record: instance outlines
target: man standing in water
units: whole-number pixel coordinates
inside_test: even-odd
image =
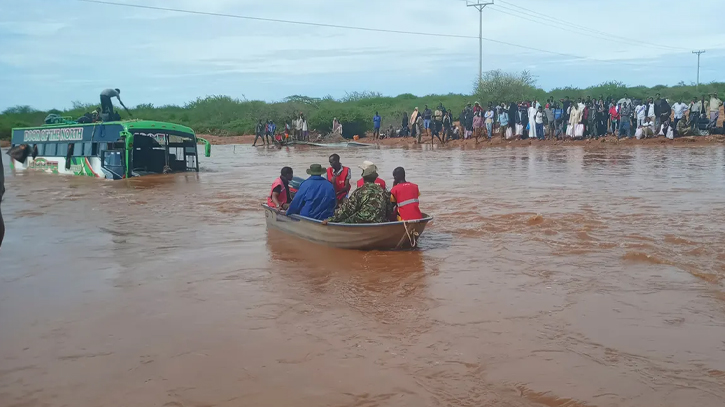
[[[276,130],[276,126],[270,118],[267,122],[266,127],[265,136],[267,139],[267,144],[271,145],[274,140],[274,138]]]
[[[263,146],[265,144],[265,140],[266,126],[262,121],[260,118],[257,125],[256,124],[255,133],[255,138],[252,146],[256,146],[257,139],[261,137]]]
[[[429,132],[430,130],[431,121],[433,112],[429,109],[428,105],[425,105],[425,108],[423,112],[423,120],[424,128],[426,132]]]
[[[381,118],[378,112],[376,112],[374,117],[373,118],[374,129],[373,134],[373,139],[377,141],[380,137]]]
[[[113,109],[112,98],[116,97],[123,108],[128,112],[128,110],[121,100],[120,97],[120,89],[116,88],[117,89],[106,89],[101,92],[100,97],[101,106],[102,112],[101,116],[103,121],[108,121],[112,119],[113,113]]]
[[[1,210],[3,196],[5,191],[4,182],[4,170],[2,160],[2,155],[0,152],[0,247],[1,247],[5,232],[5,228]]]
[[[338,206],[347,198],[347,195],[351,188],[350,179],[351,181],[351,173],[350,168],[342,166],[340,162],[340,158],[338,154],[332,154],[329,158],[330,167],[327,170],[327,180],[332,183],[334,187]]]
[[[405,171],[403,167],[398,167],[393,171],[394,185],[390,192],[391,196],[391,202],[397,206],[397,219],[400,221],[405,221],[422,219],[422,214],[419,208],[419,199],[420,193],[417,185],[406,181],[405,175]]]

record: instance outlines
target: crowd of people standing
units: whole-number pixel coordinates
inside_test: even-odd
[[[309,134],[308,121],[304,114],[300,111],[299,115],[291,120],[285,120],[284,131],[278,135],[277,131],[277,127],[273,120],[269,119],[265,122],[260,118],[255,128],[255,138],[253,144],[255,147],[258,139],[262,140],[262,145],[271,145],[276,142],[281,143],[288,141],[292,139],[299,141],[309,141]]]
[[[452,111],[447,109],[441,104],[433,111],[426,105],[422,112],[416,107],[411,115],[403,113],[400,129],[396,129],[391,125],[385,135],[389,137],[415,137],[420,143],[423,136],[429,136],[432,143],[437,138],[441,143],[458,139],[490,139],[497,136],[509,139],[530,139],[596,138],[612,135],[622,138],[643,138],[661,135],[671,138],[679,136],[696,135],[723,132],[717,128],[720,110],[723,104],[716,93],[692,99],[688,104],[683,100],[669,100],[658,94],[647,99],[632,99],[626,93],[620,98],[599,96],[599,98],[586,97],[573,100],[568,97],[555,101],[553,97],[543,102],[536,100],[495,104],[490,102],[485,109],[479,102],[466,104],[455,121]],[[376,113],[374,120],[375,138],[379,136],[380,116]]]

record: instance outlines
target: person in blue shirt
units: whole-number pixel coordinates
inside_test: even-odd
[[[380,136],[381,118],[377,111],[373,119],[374,125],[373,139],[377,140]]]
[[[270,145],[274,142],[275,138],[276,126],[270,118],[267,122],[266,131],[265,136],[266,134],[267,142]]]
[[[306,172],[311,176],[301,184],[286,212],[287,215],[293,215],[297,214],[302,216],[320,220],[328,219],[334,215],[337,200],[333,184],[321,176],[327,172],[320,164],[312,164]]]

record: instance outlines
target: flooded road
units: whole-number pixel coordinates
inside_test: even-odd
[[[562,407],[621,406],[721,406],[725,404],[725,153],[724,147],[555,147],[475,150],[255,149],[248,146],[216,146],[213,157],[202,161],[202,173],[110,181],[29,173],[9,175],[4,208],[8,231],[0,256],[0,406],[360,406],[539,406]],[[281,167],[290,163],[299,177],[311,163],[325,163],[330,153],[339,152],[344,165],[354,167],[367,158],[375,161],[390,184],[394,167],[405,166],[409,180],[421,185],[421,208],[437,217],[414,252],[362,252],[327,249],[267,230],[260,204]]]

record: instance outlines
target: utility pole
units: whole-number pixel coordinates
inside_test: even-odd
[[[472,0],[467,0],[467,7],[475,7],[479,12],[479,84],[482,80],[482,45],[483,41],[482,30],[482,13],[484,8],[488,5],[492,5],[494,4],[493,0],[489,2],[484,2],[481,0],[476,0],[475,4]]]
[[[697,74],[697,88],[699,91],[700,79],[700,58],[701,54],[705,53],[707,51],[703,50],[699,50],[701,51],[692,51],[693,54],[697,54],[698,61]]]

